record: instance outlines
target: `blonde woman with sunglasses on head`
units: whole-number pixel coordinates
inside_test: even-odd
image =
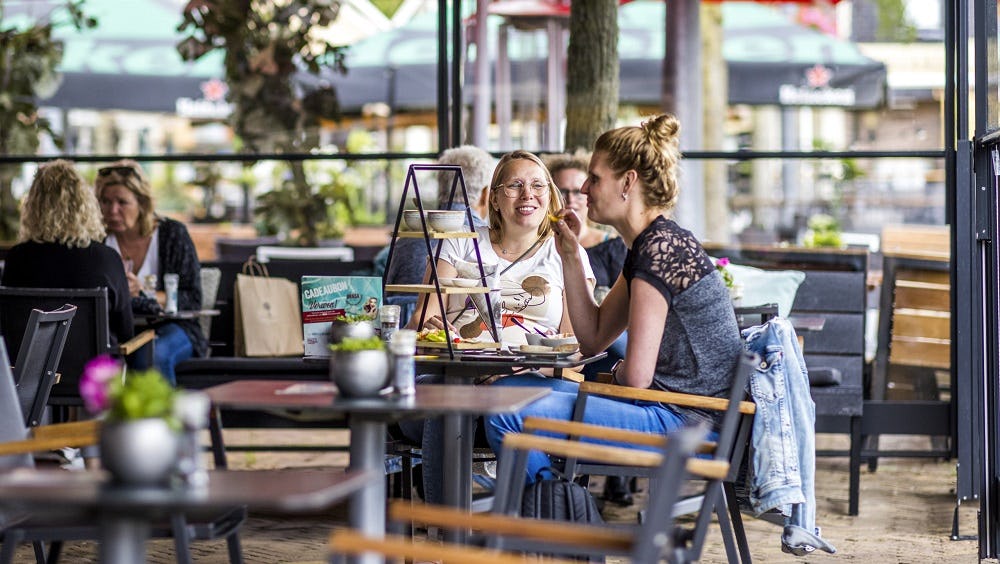
[[[174,220],[156,215],[149,182],[138,163],[131,160],[121,160],[99,169],[96,181],[96,192],[108,235],[105,244],[119,252],[128,279],[133,311],[137,313],[157,313],[163,310],[150,290],[144,290],[144,280],[155,280],[155,290],[162,291],[164,274],[173,273],[179,276],[177,304],[179,310],[201,310],[200,266],[194,245],[184,225]],[[154,348],[154,365],[172,383],[176,382],[174,371],[176,364],[193,356],[204,356],[207,350],[207,342],[196,320],[173,320],[156,323],[155,328],[157,337]]]

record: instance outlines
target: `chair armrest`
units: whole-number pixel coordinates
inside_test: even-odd
[[[729,403],[727,399],[674,392],[637,388],[612,384],[604,384],[593,382],[582,382],[580,386],[580,392],[590,394],[664,403],[675,405],[719,411],[725,411]],[[755,413],[755,403],[743,400],[740,404],[740,413],[751,415]]]
[[[98,438],[99,420],[89,420],[79,422],[47,425],[32,428],[32,437],[23,440],[0,443],[0,456],[23,454],[56,449],[63,447],[81,447],[97,444]]]
[[[490,549],[463,546],[447,545],[425,542],[416,544],[410,539],[389,534],[385,538],[375,539],[364,536],[352,530],[343,529],[334,532],[330,538],[330,547],[335,553],[357,555],[365,553],[374,553],[396,558],[405,558],[410,561],[472,562],[498,564],[525,564],[524,556]],[[576,564],[567,560],[547,559],[546,562],[556,564]]]
[[[540,450],[549,454],[567,458],[574,458],[597,461],[610,464],[644,467],[656,467],[662,462],[662,455],[656,452],[623,447],[596,444],[523,433],[511,433],[504,436],[503,441],[503,447],[524,450]]]
[[[574,546],[584,545],[591,548],[605,548],[607,552],[619,553],[628,550],[635,538],[634,531],[628,529],[528,518],[490,513],[473,513],[449,507],[415,504],[405,501],[396,501],[389,505],[389,519],[400,522],[413,521],[429,525],[452,529],[469,528],[491,535],[511,536]]]
[[[603,462],[609,464],[643,467],[656,467],[662,462],[662,455],[656,452],[567,440],[523,433],[511,433],[504,436],[503,447],[525,450],[535,449],[565,458],[573,458]],[[712,479],[724,479],[728,473],[729,465],[727,461],[692,458],[687,461],[686,468],[687,472],[698,477]]]
[[[558,420],[539,417],[526,417],[523,423],[523,431],[545,431],[570,435],[576,437],[585,437],[652,447],[663,447],[668,437],[663,435],[634,431],[575,421]],[[710,441],[703,441],[695,450],[699,453],[711,453],[715,450],[717,443]]]
[[[155,337],[155,331],[151,329],[147,329],[123,343],[119,344],[118,349],[119,355],[128,356],[134,353],[142,347],[152,341]]]

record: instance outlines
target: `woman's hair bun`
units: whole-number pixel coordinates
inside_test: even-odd
[[[642,123],[641,127],[648,141],[655,146],[663,148],[672,145],[677,145],[679,141],[680,122],[676,117],[670,114],[661,114]]]

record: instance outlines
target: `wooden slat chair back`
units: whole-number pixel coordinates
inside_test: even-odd
[[[57,370],[74,316],[77,310],[76,306],[66,304],[56,310],[48,312],[33,310],[28,320],[14,368],[14,378],[23,415],[27,426],[40,425],[51,390],[57,379]]]
[[[891,336],[889,346],[889,363],[893,364],[950,370],[950,286],[949,273],[945,271],[932,271],[902,268],[895,272],[894,283]]]
[[[650,507],[671,508],[678,498],[681,485],[690,475],[718,479],[726,474],[727,466],[719,461],[690,458],[707,430],[703,428],[689,428],[674,434],[668,442],[662,437],[651,437],[657,444],[656,451],[639,451],[629,448],[584,444],[575,441],[515,432],[505,436],[501,456],[496,503],[493,512],[486,514],[470,514],[450,508],[425,505],[415,506],[398,500],[389,506],[389,519],[395,522],[419,521],[437,526],[475,529],[486,548],[461,547],[424,542],[420,543],[394,536],[382,539],[368,538],[349,530],[338,530],[330,537],[335,562],[341,562],[344,556],[374,553],[394,557],[457,562],[503,563],[524,562],[526,558],[516,552],[569,554],[573,557],[620,555],[632,562],[690,562],[681,542],[685,537],[675,526],[669,510],[654,511],[657,517],[637,526],[627,527],[592,525],[517,517],[520,507],[520,494],[523,490],[528,452],[536,448],[558,456],[566,456],[582,447],[592,456],[612,462],[632,461],[650,468],[663,487],[650,495]],[[561,563],[571,562],[559,556],[543,561]]]
[[[745,455],[756,410],[752,402],[746,401],[749,378],[757,363],[756,357],[741,353],[731,375],[732,388],[729,398],[708,397],[590,382],[581,383],[573,418],[577,424],[583,421],[588,401],[593,395],[630,400],[652,401],[722,412],[716,441],[702,450],[718,462],[726,465],[726,474],[719,479],[708,481],[702,494],[690,497],[672,508],[671,516],[696,513],[695,524],[685,535],[683,550],[689,560],[698,560],[713,514],[719,519],[727,552],[732,560],[739,548],[732,541],[740,537],[732,532],[722,483],[737,480],[740,464]],[[564,471],[569,475],[608,475],[653,477],[648,469],[629,464],[609,464],[587,460],[585,453],[571,453],[565,458]],[[624,432],[594,425],[594,435],[604,441],[624,440]],[[534,430],[560,433],[559,427],[547,426],[538,423]],[[564,430],[573,440],[581,440],[585,436]],[[655,479],[650,480],[650,489],[654,492],[660,487]],[[623,435],[620,440],[615,434]]]
[[[883,254],[904,257],[932,260],[949,260],[951,244],[950,235],[950,228],[946,225],[931,225],[894,224],[883,227],[880,240],[880,249]]]

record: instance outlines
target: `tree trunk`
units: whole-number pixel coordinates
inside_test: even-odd
[[[723,38],[722,25],[722,6],[717,3],[703,3],[700,7],[702,65],[703,117],[703,144],[706,149],[722,150],[724,142],[725,119],[728,100],[727,71],[722,51]],[[705,236],[709,241],[730,242],[727,162],[720,160],[704,161],[704,220],[706,228]],[[698,188],[695,186],[684,186],[690,190]]]
[[[617,18],[618,2],[614,0],[574,0],[571,10],[569,28],[569,40],[567,52],[567,93],[566,114],[567,122],[564,147],[566,151],[573,151],[579,148],[590,150],[598,136],[605,131],[614,127],[617,115],[619,94],[618,27]]]

